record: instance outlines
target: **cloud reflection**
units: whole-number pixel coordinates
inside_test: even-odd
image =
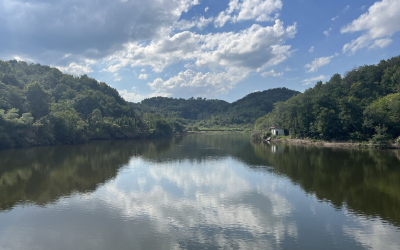
[[[147,216],[156,226],[158,233],[163,234],[170,234],[172,230],[177,232],[179,242],[184,242],[202,239],[218,246],[228,247],[232,244],[245,247],[252,247],[251,243],[262,243],[264,247],[273,246],[279,246],[285,237],[296,238],[298,234],[296,224],[288,218],[292,208],[289,202],[274,189],[279,178],[263,178],[264,183],[260,183],[261,178],[252,183],[247,179],[251,174],[244,172],[239,163],[231,158],[227,157],[219,160],[209,160],[199,163],[187,161],[156,164],[141,160],[131,161],[131,172],[111,182],[94,195],[106,202],[111,207],[118,210],[127,219],[133,221]],[[153,183],[149,190],[144,191],[146,183]],[[234,233],[236,237],[227,237]]]

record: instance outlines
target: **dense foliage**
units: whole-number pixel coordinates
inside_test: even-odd
[[[126,102],[119,94],[117,90],[86,75],[78,77],[63,73],[55,68],[13,60],[6,62],[0,60],[0,149],[5,148],[44,145],[81,143],[94,139],[115,139],[161,137],[186,131],[207,130],[241,130],[246,127],[250,128],[256,119],[271,111],[275,102],[287,100],[299,92],[282,88],[253,93],[233,103],[229,103],[221,100],[209,100],[201,98],[179,99],[159,97],[147,99],[138,104]]]
[[[161,97],[156,97],[143,100],[141,103],[132,103],[130,106],[142,113],[161,113],[165,118],[174,120],[186,125],[191,130],[224,130],[228,129],[235,130],[239,130],[252,127],[256,119],[272,111],[274,104],[279,101],[285,101],[299,92],[285,88],[268,89],[261,92],[254,92],[237,101],[230,103],[220,100],[200,98],[181,99]]]
[[[292,137],[305,137],[328,140],[334,139],[339,140],[351,140],[364,141],[372,138],[379,142],[386,138],[397,138],[400,134],[400,56],[386,60],[382,60],[378,65],[365,65],[346,73],[343,78],[340,74],[336,74],[325,84],[320,81],[312,88],[307,89],[304,93],[299,94],[284,102],[276,103],[273,111],[257,120],[255,124],[255,130],[268,130],[270,126],[283,126]]]
[[[138,116],[133,109],[119,94],[117,90],[112,88],[103,82],[99,82],[85,75],[78,77],[64,74],[57,69],[37,64],[28,64],[24,62],[18,62],[14,60],[7,62],[0,60],[0,149],[14,147],[59,144],[70,144],[83,142],[93,139],[116,139],[146,137],[155,137],[171,135],[175,127],[181,129],[179,125],[175,125],[156,115]]]

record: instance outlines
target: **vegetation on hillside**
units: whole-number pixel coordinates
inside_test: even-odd
[[[370,140],[376,143],[381,143],[389,138],[397,138],[400,134],[400,56],[387,60],[382,60],[378,65],[365,65],[348,72],[343,76],[336,74],[326,83],[319,82],[314,86],[284,102],[276,103],[272,112],[258,119],[255,123],[254,130],[268,130],[270,126],[283,126],[293,138],[310,138],[328,140],[348,140],[365,141]]]
[[[112,139],[157,137],[170,135],[174,129],[180,127],[168,122],[160,116],[150,115],[138,116],[134,110],[119,94],[117,90],[112,88],[103,82],[99,82],[85,75],[78,77],[62,73],[58,69],[14,60],[7,62],[0,60],[0,149],[15,147],[60,144],[71,144],[85,142],[91,139]]]
[[[299,92],[283,88],[253,93],[233,103],[229,103],[221,100],[209,100],[201,98],[179,99],[158,97],[147,99],[138,104],[126,102],[119,94],[117,90],[86,75],[78,77],[63,73],[55,68],[13,60],[6,62],[0,60],[0,149],[18,147],[61,144],[71,144],[80,143],[95,139],[123,139],[161,137],[186,131],[209,130],[242,130],[246,128],[250,129],[257,118],[271,111],[275,102],[287,100]]]
[[[276,88],[260,92],[256,92],[249,94],[243,98],[232,103],[221,100],[209,99],[199,97],[187,99],[178,98],[157,97],[146,99],[139,103],[130,103],[131,107],[143,114],[146,113],[158,113],[168,120],[173,120],[185,125],[190,130],[242,130],[246,129],[251,130],[256,119],[272,111],[275,102],[284,101],[290,98],[299,93],[299,92],[285,88]]]

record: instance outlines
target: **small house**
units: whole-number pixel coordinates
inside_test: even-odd
[[[270,129],[272,134],[275,135],[285,135],[284,130],[284,128],[282,127],[271,127]]]

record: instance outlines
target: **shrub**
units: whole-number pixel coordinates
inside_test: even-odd
[[[376,126],[375,129],[376,133],[373,135],[371,140],[370,141],[371,144],[377,144],[381,147],[385,147],[389,142],[390,136],[387,132],[387,127],[383,126]]]

